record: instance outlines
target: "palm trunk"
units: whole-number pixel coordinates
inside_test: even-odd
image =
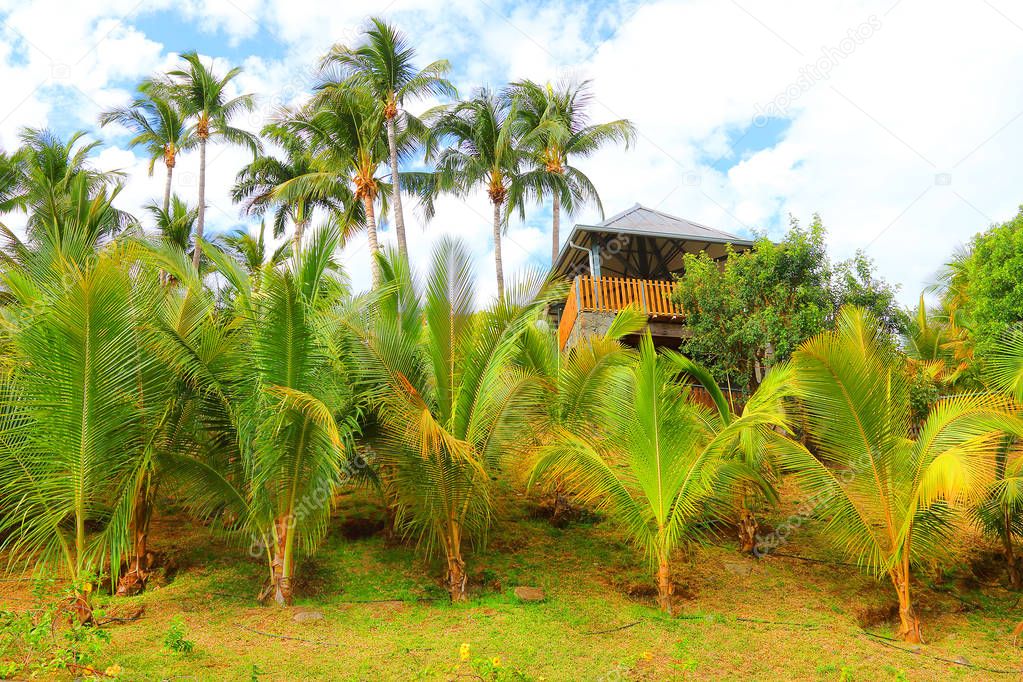
[[[445,582],[452,602],[465,601],[467,597],[467,581],[468,577],[465,571],[465,564],[461,554],[461,537],[460,530],[456,522],[451,521],[446,531],[447,537],[444,538],[444,546],[446,562],[446,569]]]
[[[560,203],[557,196],[555,195],[552,208],[552,256],[551,267],[553,268],[557,261],[559,253],[559,238],[560,216]]]
[[[366,222],[371,259],[372,284],[374,289],[379,286],[381,279],[381,275],[377,258],[379,250],[377,235],[373,196],[367,195],[364,199]]]
[[[279,606],[286,606],[291,603],[293,591],[292,587],[293,561],[292,557],[293,535],[289,517],[280,517],[275,522],[275,541],[272,548],[273,556],[271,562],[271,588],[275,603]]]
[[[493,206],[493,232],[495,255],[496,274],[497,286],[497,294],[499,299],[503,299],[504,295],[504,289],[503,266],[501,246],[501,208],[500,203],[492,202]]]
[[[899,602],[900,627],[898,635],[901,639],[909,643],[919,644],[923,642],[921,631],[920,621],[913,607],[910,592],[910,576],[907,556],[901,564],[892,571],[891,578],[896,590]]]
[[[202,241],[204,233],[205,201],[206,145],[207,141],[205,137],[200,137],[199,156],[199,176],[198,199],[198,211],[196,224],[194,249],[193,256],[193,266],[197,271],[199,267],[201,249],[200,245]]]
[[[147,544],[153,509],[153,491],[151,485],[151,478],[147,475],[136,495],[132,519],[132,550],[128,564],[128,570],[119,578],[116,591],[117,596],[130,596],[140,593],[145,589],[149,568],[148,548]]]
[[[758,522],[753,512],[749,508],[746,500],[743,500],[738,527],[738,537],[740,545],[740,551],[743,553],[752,553],[756,545],[756,536],[758,528]]]
[[[1023,588],[1023,580],[1014,549],[1011,531],[1011,518],[1007,509],[1003,516],[1003,525],[1001,531],[1004,553],[1007,565],[1010,583],[1010,587],[1014,590],[1018,590]]]
[[[658,559],[658,570],[657,574],[658,592],[658,605],[661,610],[671,615],[672,613],[672,598],[674,591],[674,586],[672,581],[669,563],[666,555],[661,554]]]
[[[395,126],[393,117],[387,119],[386,126],[389,149],[392,189],[392,201],[395,229],[397,237],[399,255],[403,260],[408,261],[408,255],[400,185]]]
[[[163,205],[163,209],[165,213],[169,212],[170,202],[172,190],[172,178],[174,165],[168,163],[165,184]]]
[[[295,228],[293,238],[293,250],[296,254],[301,248],[302,242],[305,230],[309,221],[308,218],[304,218],[295,222]]]

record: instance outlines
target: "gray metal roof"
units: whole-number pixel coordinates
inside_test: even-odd
[[[594,226],[579,225],[580,228],[603,228],[612,231],[680,239],[747,245],[752,245],[752,241],[694,222],[645,207],[637,203],[629,209],[608,218]]]
[[[694,253],[704,249],[714,258],[723,257],[727,243],[741,250],[752,247],[754,242],[716,229],[637,204],[630,208],[610,217],[595,225],[578,224],[573,227],[568,241],[587,248],[593,243],[612,237],[631,236],[648,238],[649,242],[669,251]],[[586,257],[567,243],[561,249],[554,270],[564,273],[578,266]],[[669,258],[668,266],[672,268],[681,266],[677,252],[674,258]]]

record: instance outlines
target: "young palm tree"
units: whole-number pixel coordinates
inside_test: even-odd
[[[148,448],[147,427],[163,402],[155,396],[162,388],[153,371],[153,356],[145,351],[149,336],[144,322],[156,305],[156,279],[132,276],[130,261],[120,249],[110,247],[80,259],[61,246],[89,241],[87,237],[69,238],[68,231],[83,231],[80,226],[65,225],[62,244],[50,244],[19,265],[9,264],[0,277],[19,309],[6,318],[9,333],[10,373],[5,373],[0,398],[0,493],[6,503],[0,512],[0,548],[44,570],[55,570],[69,577],[79,592],[69,607],[85,622],[91,619],[87,587],[103,570],[108,558],[115,582],[122,558],[130,554],[129,532],[136,471]]]
[[[172,100],[163,98],[144,85],[139,89],[139,95],[129,106],[105,112],[99,118],[101,126],[117,123],[128,129],[134,136],[128,141],[129,147],[143,146],[149,158],[148,174],[152,177],[156,161],[162,159],[167,170],[162,208],[165,213],[170,211],[173,171],[179,153],[193,149],[198,142],[193,129],[187,126],[185,119]]]
[[[711,411],[692,400],[689,388],[677,380],[681,370],[669,352],[659,356],[648,333],[641,340],[638,360],[632,366],[606,375],[598,392],[601,430],[565,431],[541,447],[531,476],[531,484],[542,484],[563,479],[582,501],[595,503],[615,518],[656,569],[659,608],[671,613],[673,588],[670,563],[673,551],[699,534],[699,524],[708,518],[708,507],[718,502],[723,492],[743,482],[755,484],[760,477],[739,461],[725,457],[727,450],[749,427],[785,425],[778,415],[768,411],[724,425]]]
[[[321,208],[335,215],[341,215],[354,200],[347,183],[340,182],[316,186],[296,184],[290,181],[332,172],[320,157],[313,154],[308,140],[287,130],[284,125],[273,123],[263,128],[263,136],[280,146],[284,153],[283,158],[267,155],[258,156],[238,173],[232,195],[234,202],[242,202],[244,212],[255,215],[262,215],[273,209],[273,236],[279,238],[284,234],[286,223],[290,218],[294,225],[293,243],[295,251],[300,248],[303,236],[312,218],[313,210]]]
[[[192,246],[191,241],[193,230],[198,217],[198,208],[188,206],[187,202],[177,195],[173,195],[167,209],[154,203],[147,204],[144,208],[148,211],[155,224],[161,239],[166,242],[175,246],[185,253],[189,253]]]
[[[524,80],[511,84],[511,95],[519,100],[518,116],[523,127],[523,145],[528,151],[528,168],[512,186],[509,198],[510,206],[517,206],[523,215],[526,198],[542,202],[550,197],[552,205],[552,265],[557,260],[560,244],[559,229],[562,208],[568,216],[587,204],[595,205],[603,218],[603,209],[598,193],[589,178],[570,162],[570,157],[587,157],[610,143],[624,143],[627,149],[635,137],[634,126],[626,119],[596,124],[590,122],[589,110],[592,98],[588,80],[578,83],[567,81],[558,84],[556,89],[549,84],[543,86],[531,80]]]
[[[493,209],[493,232],[498,298],[504,296],[504,281],[501,242],[502,225],[506,224],[506,215],[501,214],[511,186],[518,180],[525,153],[520,147],[516,133],[517,123],[517,102],[486,89],[479,89],[471,100],[458,103],[453,109],[439,116],[427,144],[428,157],[437,156],[436,163],[441,185],[464,195],[479,187],[485,187]],[[436,155],[439,144],[446,139],[451,139],[453,144]]]
[[[796,388],[804,406],[806,428],[818,447],[819,460],[801,448],[791,448],[780,457],[783,467],[792,471],[801,489],[817,501],[816,514],[825,519],[828,535],[861,567],[879,577],[888,575],[898,595],[902,640],[921,642],[920,622],[911,597],[912,568],[918,561],[939,555],[954,533],[951,521],[958,505],[979,500],[992,478],[995,456],[1005,432],[1020,432],[1008,399],[986,394],[959,394],[935,402],[922,424],[914,422],[910,402],[910,375],[907,359],[892,346],[868,311],[848,306],[839,313],[836,329],[804,342],[792,358]]]
[[[445,77],[451,67],[447,60],[437,60],[420,69],[415,66],[415,49],[404,34],[379,18],[371,18],[372,26],[366,31],[362,42],[356,47],[335,45],[321,63],[323,67],[339,66],[345,80],[368,90],[382,105],[386,129],[391,183],[390,197],[400,256],[407,260],[408,256],[403,209],[401,199],[401,175],[399,171],[399,130],[422,129],[422,124],[402,108],[407,101],[432,96],[457,97],[457,91]]]
[[[483,542],[492,517],[492,475],[511,435],[522,430],[529,403],[519,399],[533,384],[528,374],[511,366],[520,337],[541,312],[548,299],[538,294],[543,280],[539,275],[523,282],[514,301],[503,301],[481,311],[475,311],[476,285],[469,252],[458,242],[443,240],[437,247],[423,293],[415,291],[409,271],[392,260],[382,269],[386,276],[376,310],[358,327],[363,343],[354,346],[368,377],[370,399],[378,419],[382,443],[375,456],[396,506],[396,529],[416,537],[431,552],[438,549],[446,564],[444,581],[452,600],[465,600],[467,583],[464,554],[466,542]]]
[[[220,237],[218,245],[241,265],[253,281],[253,288],[258,289],[258,279],[264,270],[273,269],[284,263],[294,252],[292,246],[287,243],[282,244],[272,251],[268,250],[265,235],[265,222],[261,222],[259,234],[254,237],[247,229],[239,228]]]
[[[223,77],[219,77],[212,71],[212,67],[203,64],[196,52],[181,53],[181,58],[185,63],[184,69],[170,71],[166,80],[152,81],[146,87],[147,93],[171,99],[186,119],[193,121],[190,131],[198,140],[199,162],[198,213],[195,240],[197,246],[202,243],[205,223],[205,200],[206,154],[207,144],[211,139],[246,146],[255,154],[260,150],[261,145],[257,137],[248,132],[230,125],[231,118],[242,111],[251,111],[255,105],[252,96],[245,94],[228,99],[227,92],[232,81],[242,70],[237,67],[230,69]],[[193,254],[193,267],[198,270],[201,248],[195,248]]]

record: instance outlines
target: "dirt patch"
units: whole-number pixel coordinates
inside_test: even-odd
[[[339,529],[340,533],[345,539],[350,541],[367,539],[383,532],[385,527],[385,520],[378,518],[352,517],[354,518],[346,518],[340,525]]]
[[[860,628],[867,629],[898,622],[899,614],[899,608],[897,603],[868,606],[860,608],[855,611],[855,618]]]

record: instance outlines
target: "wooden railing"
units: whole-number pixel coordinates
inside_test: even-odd
[[[563,348],[566,344],[580,312],[589,311],[616,312],[633,305],[652,318],[667,318],[674,319],[682,316],[682,310],[672,299],[673,282],[661,280],[648,280],[614,277],[592,277],[587,275],[576,277],[572,283],[559,326],[559,340]]]

